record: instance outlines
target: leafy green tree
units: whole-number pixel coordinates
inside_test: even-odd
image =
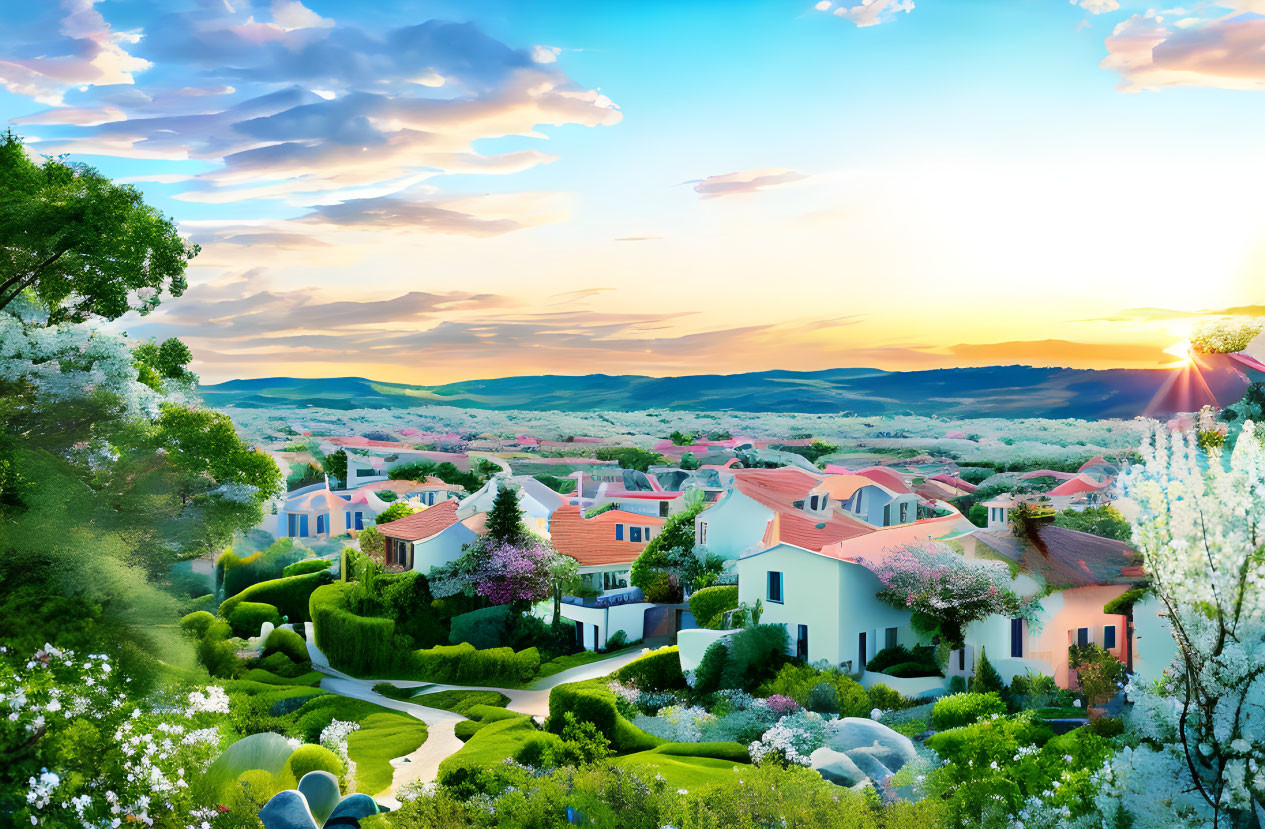
[[[414,514],[415,510],[405,502],[397,502],[388,507],[381,513],[377,517],[375,523],[380,526]]]
[[[341,449],[326,456],[323,460],[323,469],[326,474],[343,482],[347,480],[347,469],[348,459],[345,451]]]
[[[667,459],[661,454],[632,447],[601,447],[596,451],[595,455],[598,460],[616,460],[621,468],[632,469],[643,472],[647,472],[650,466],[665,464]]]
[[[510,544],[518,544],[524,541],[528,533],[522,521],[522,513],[519,505],[516,491],[499,483],[492,507],[488,514],[486,526],[487,534],[490,540]]]
[[[971,684],[970,690],[975,693],[995,692],[1001,694],[1005,689],[1001,676],[991,663],[986,656],[985,649],[981,647],[979,660],[976,670],[976,674]]]
[[[131,310],[147,313],[159,304],[162,291],[179,297],[186,288],[185,267],[200,250],[183,242],[171,220],[143,202],[142,194],[133,187],[117,184],[87,166],[67,164],[56,158],[37,166],[26,154],[21,139],[10,131],[0,137],[0,310],[28,290],[49,310],[48,323],[81,322],[96,316],[114,320]]]
[[[1120,512],[1109,505],[1077,511],[1070,509],[1057,513],[1053,522],[1055,526],[1084,532],[1120,541],[1129,541],[1132,536],[1132,525]]]
[[[695,528],[694,519],[702,510],[703,504],[695,504],[685,510],[669,518],[660,531],[647,545],[631,566],[630,582],[644,591],[648,591],[658,575],[668,569],[670,554],[675,549],[687,551],[692,557],[695,544]]]
[[[684,433],[679,430],[675,430],[669,435],[669,439],[675,446],[685,446],[692,445],[695,440],[695,435]]]

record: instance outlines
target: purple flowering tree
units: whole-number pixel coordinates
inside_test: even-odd
[[[965,627],[972,622],[997,614],[1034,620],[1040,606],[1036,599],[1019,597],[1010,587],[1011,581],[1005,563],[967,558],[945,544],[928,542],[920,545],[908,545],[894,551],[879,562],[862,561],[884,586],[876,596],[889,605],[910,610],[914,615],[914,624],[922,629],[936,630],[951,649],[962,648]]]
[[[521,541],[497,541],[486,538],[475,544],[459,559],[448,566],[431,572],[430,583],[432,594],[438,598],[460,594],[483,596],[491,604],[536,603],[554,595],[555,576],[560,556],[545,540],[530,536]]]

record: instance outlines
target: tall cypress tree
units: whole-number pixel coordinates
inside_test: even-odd
[[[492,542],[520,543],[526,539],[527,531],[523,523],[516,493],[509,488],[498,484],[498,490],[488,517],[486,525],[488,537]]]

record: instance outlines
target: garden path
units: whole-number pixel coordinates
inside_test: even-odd
[[[357,679],[331,667],[323,653],[316,647],[312,622],[306,624],[306,638],[313,667],[325,675],[320,684],[321,689],[344,696],[360,699],[413,716],[428,725],[427,741],[413,753],[393,761],[395,771],[390,788],[375,799],[392,808],[399,807],[395,795],[400,787],[416,780],[428,782],[436,779],[440,763],[464,745],[455,735],[455,724],[466,718],[458,714],[380,695],[373,691],[373,686],[384,680],[400,688],[426,688],[427,692],[454,690],[487,690],[499,692],[510,698],[506,708],[543,720],[548,713],[549,691],[557,685],[605,676],[643,655],[639,650],[569,669],[539,680],[526,689],[512,689],[489,686],[464,686],[400,680]]]

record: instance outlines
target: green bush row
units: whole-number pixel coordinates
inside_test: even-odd
[[[592,723],[611,743],[618,752],[625,753],[648,750],[664,743],[662,739],[642,731],[621,715],[616,709],[615,696],[600,680],[589,680],[584,682],[568,683],[554,687],[550,692],[548,728],[551,732],[561,734],[564,725],[565,715],[569,711],[579,721]]]
[[[266,603],[274,606],[291,623],[310,621],[309,606],[311,594],[319,587],[332,581],[332,577],[327,571],[323,571],[291,576],[260,582],[244,589],[221,604],[219,610],[220,615],[229,618],[237,605],[244,602]]]
[[[331,566],[331,562],[325,559],[318,559],[305,559],[286,566],[282,571],[282,577],[289,577],[329,571]]]
[[[734,585],[722,585],[697,590],[690,598],[689,603],[691,613],[699,626],[703,628],[719,629],[724,612],[738,608],[738,587]]]
[[[939,731],[969,725],[996,715],[1006,714],[1006,704],[997,693],[962,693],[944,697],[935,703],[932,712],[932,724]]]
[[[659,691],[685,688],[685,680],[680,661],[678,646],[670,646],[657,649],[627,664],[614,673],[619,681],[633,684],[642,691]]]

